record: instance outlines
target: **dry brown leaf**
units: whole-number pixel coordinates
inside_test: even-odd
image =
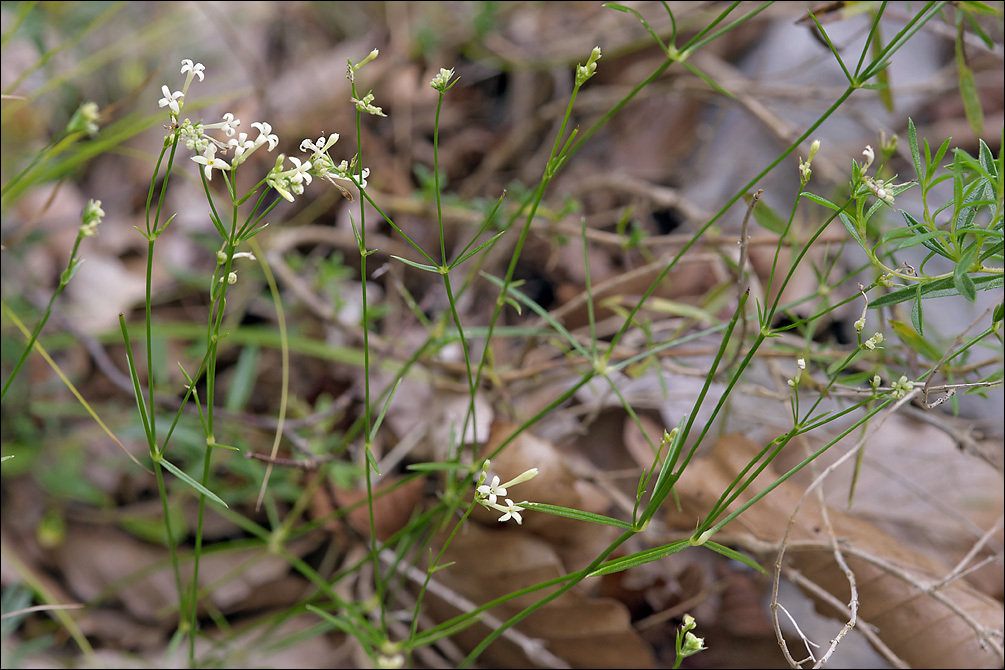
[[[418,477],[402,485],[398,485],[403,476],[387,477],[375,487],[373,505],[374,525],[378,539],[385,540],[405,526],[417,508],[421,507],[424,494],[425,477]],[[368,537],[370,533],[370,514],[368,505],[364,504],[347,513],[346,519],[350,526],[360,534]],[[334,490],[334,497],[337,503],[344,507],[367,499],[367,490],[348,491]],[[396,485],[398,487],[384,493]]]
[[[106,589],[114,588],[115,597],[121,600],[129,614],[141,621],[172,625],[163,615],[177,606],[177,594],[167,548],[141,541],[116,528],[70,526],[67,531],[66,539],[54,553],[54,557],[75,596],[88,603],[102,597]],[[289,562],[261,547],[205,554],[200,563],[200,586],[212,589],[211,596],[215,607],[227,612],[239,610],[258,588],[275,583],[290,571]],[[296,538],[286,545],[292,555],[301,556],[317,548],[322,540],[320,532]],[[191,578],[191,561],[181,565],[184,580]],[[289,607],[297,600],[298,594],[288,591],[284,606]]]
[[[949,567],[910,547],[867,522],[831,508],[827,511],[837,537],[841,539],[848,565],[856,576],[859,596],[859,617],[877,630],[881,639],[898,655],[913,667],[956,667],[979,668],[1001,667],[1002,657],[983,647],[978,633],[961,616],[918,586],[934,583],[949,572]],[[729,435],[720,440],[709,457],[693,461],[677,487],[683,511],[671,510],[666,521],[675,528],[692,529],[696,518],[704,514],[719,494],[758,452],[758,446],[741,435]],[[790,547],[786,555],[790,565],[845,603],[849,596],[849,584],[835,562],[820,509],[811,503],[803,505],[790,535],[790,542],[809,543],[800,547]],[[782,539],[788,520],[804,491],[787,481],[739,517],[725,530],[748,535],[757,541],[775,543]],[[984,633],[996,634],[1000,651],[1002,622],[1005,615],[1002,605],[961,581],[953,581],[938,592],[950,603],[971,618]],[[774,481],[777,475],[768,467],[748,490],[758,492]],[[906,573],[915,583],[907,582],[869,559],[873,557]],[[731,511],[750,498],[746,494],[730,506]]]
[[[978,538],[1000,518],[1005,500],[1001,472],[970,454],[962,453],[952,437],[933,425],[896,413],[873,432],[865,449],[863,463],[854,488],[854,515],[872,523],[900,541],[936,558],[945,565],[956,565],[971,549]],[[1004,576],[1000,562],[989,564],[967,576],[967,581],[984,594],[1002,600]],[[850,463],[833,472],[827,482],[827,501],[839,510],[847,507],[855,470]],[[993,552],[1002,550],[1003,534],[1000,528],[987,547]],[[791,462],[776,468],[783,471],[796,463]],[[825,455],[828,460],[837,456]]]
[[[625,418],[623,426],[623,440],[626,448],[638,466],[647,470],[653,467],[656,455],[649,441],[659,450],[664,429],[662,425],[647,416],[639,414],[638,418],[648,437],[644,435],[638,424],[629,417]],[[660,462],[662,462],[662,457],[666,454],[661,454]]]
[[[629,667],[638,668],[653,667],[652,651],[631,626],[627,607],[614,599],[586,597],[574,589],[546,605],[516,626],[526,637],[542,642],[547,650],[575,668]],[[477,524],[468,524],[454,539],[444,556],[442,563],[454,561],[454,565],[435,573],[434,578],[464,598],[479,604],[558,576],[564,573],[558,554],[544,539],[535,536],[516,526],[485,528]],[[530,661],[517,644],[504,636],[488,647],[478,662],[495,667],[524,668],[541,666]],[[511,600],[490,610],[491,615],[504,620],[553,591],[554,587]],[[477,624],[455,636],[454,641],[463,649],[470,650],[489,633],[485,624]],[[429,599],[430,610],[439,621],[457,615],[456,609],[439,600]]]

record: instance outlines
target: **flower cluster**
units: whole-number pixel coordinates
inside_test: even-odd
[[[372,115],[386,117],[386,115],[379,106],[373,105],[374,95],[371,90],[362,99],[350,98],[350,99],[360,111],[363,111]]]
[[[902,398],[913,389],[914,384],[903,374],[899,379],[899,380],[893,383],[892,390],[892,395],[898,399]]]
[[[97,102],[89,101],[81,104],[75,112],[69,121],[66,129],[68,133],[77,132],[83,132],[93,137],[98,134],[99,128],[97,123],[100,118],[100,114]]]
[[[454,70],[452,69],[440,68],[439,72],[430,82],[430,86],[441,93],[445,93],[452,85],[448,84],[454,75]]]
[[[875,153],[871,145],[867,145],[863,153],[865,160],[861,168],[860,181],[874,196],[885,203],[890,206],[894,206],[894,197],[910,187],[913,183],[909,182],[900,184],[894,184],[892,179],[886,181],[868,176],[866,172],[875,160]]]
[[[105,215],[101,205],[101,201],[91,199],[85,207],[82,216],[82,223],[79,229],[79,233],[80,237],[92,237],[97,235],[97,227]]]
[[[205,67],[186,58],[182,63],[181,73],[187,76],[181,91],[171,91],[167,85],[161,87],[163,96],[159,101],[159,106],[168,109],[171,120],[172,140],[176,132],[181,143],[196,154],[190,158],[202,167],[205,180],[211,181],[215,170],[225,173],[236,169],[260,148],[265,147],[270,153],[278,147],[279,139],[268,122],[256,122],[249,125],[258,132],[253,139],[248,133],[240,132],[241,120],[226,112],[221,121],[214,123],[193,122],[188,119],[179,119],[190,84],[195,77],[204,80]],[[285,199],[292,202],[315,177],[320,177],[340,189],[347,198],[353,199],[344,186],[350,183],[362,189],[367,186],[368,168],[353,169],[357,166],[344,161],[336,165],[327,152],[340,137],[336,132],[326,138],[323,134],[316,142],[306,138],[300,145],[300,150],[308,154],[306,158],[288,157],[293,167],[287,167],[287,157],[280,154],[266,178],[265,182]],[[374,108],[372,113],[381,113],[379,108],[372,106],[372,94],[355,103]],[[227,139],[217,139],[209,131],[219,131]],[[363,62],[376,58],[376,49]]]
[[[685,614],[683,620],[682,625],[677,635],[676,646],[678,661],[707,649],[704,644],[704,639],[696,636],[691,632],[696,626],[696,620],[689,614]]]
[[[355,72],[365,65],[378,57],[379,53],[379,49],[373,49],[359,64],[353,64],[352,61],[347,59],[347,79],[351,84],[355,82]]]
[[[594,47],[586,64],[578,66],[576,72],[576,85],[581,86],[594,75],[597,67],[597,62],[602,56],[600,46]]]
[[[819,140],[814,140],[811,145],[808,157],[805,162],[800,159],[799,167],[800,178],[801,184],[805,187],[809,181],[812,173],[811,164],[817,152],[819,151],[821,144]]]
[[[884,336],[882,332],[877,332],[863,343],[866,348],[870,350],[875,350],[878,345],[884,341]]]
[[[174,91],[173,93],[167,85],[162,85],[162,92],[163,96],[158,103],[161,108],[168,107],[174,121],[176,121],[182,107],[189,87],[193,79],[198,76],[200,82],[204,80],[204,76],[205,66],[200,63],[194,63],[189,59],[182,59],[182,64],[181,73],[186,75],[186,79],[181,91]]]
[[[806,363],[804,357],[799,356],[796,361],[797,367],[797,371],[793,378],[789,379],[787,382],[788,385],[793,388],[797,386],[800,380],[802,372],[806,369]]]
[[[513,519],[520,525],[522,524],[522,517],[520,513],[526,509],[520,505],[526,505],[528,501],[523,501],[519,504],[515,504],[512,499],[507,498],[509,488],[537,476],[538,472],[537,468],[530,469],[501,485],[499,476],[493,476],[491,482],[487,483],[490,461],[486,459],[476,484],[475,501],[487,509],[491,509],[503,513],[498,521],[503,522]],[[504,500],[505,505],[497,503],[500,497]]]

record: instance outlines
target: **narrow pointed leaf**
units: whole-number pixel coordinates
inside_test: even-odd
[[[178,478],[196,490],[204,496],[225,507],[229,507],[224,501],[211,491],[198,482],[172,463],[165,459],[161,459],[160,463],[164,467]]]

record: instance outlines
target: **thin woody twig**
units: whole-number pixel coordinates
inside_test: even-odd
[[[73,604],[37,605],[9,612],[0,615],[0,619],[6,619],[34,612],[77,609],[83,609],[86,605],[78,603]]]
[[[842,464],[860,451],[875,432],[901,407],[909,403],[920,394],[920,389],[916,388],[906,394],[890,407],[877,421],[873,422],[869,429],[859,440],[856,445],[827,468],[810,484],[797,502],[790,517],[784,534],[780,543],[775,565],[771,602],[772,618],[777,640],[787,660],[794,667],[798,667],[787,650],[787,645],[782,634],[777,612],[778,606],[778,589],[785,550],[798,513],[810,493],[817,489],[824,480]],[[851,614],[846,630],[853,626],[857,610],[857,589],[852,575],[849,583],[852,592],[849,607]],[[836,542],[832,529],[828,525],[832,539],[831,546],[837,555]],[[839,564],[847,577],[851,572],[842,559]],[[832,652],[835,642],[829,650],[827,656]],[[847,632],[844,628],[843,633]]]
[[[739,242],[740,254],[737,264],[736,275],[737,299],[738,304],[742,304],[744,293],[750,291],[751,281],[744,282],[745,275],[744,269],[747,265],[749,241],[749,222],[753,212],[763,193],[763,189],[759,189],[751,197],[741,225],[741,233]],[[740,320],[740,330],[737,347],[726,364],[721,367],[721,374],[727,374],[743,353],[743,343],[746,337],[748,321],[745,313]]]
[[[886,560],[857,548],[850,544],[845,547],[845,552],[849,555],[869,563],[898,578],[944,605],[973,630],[982,646],[989,647],[998,658],[999,662],[1005,659],[1005,649],[1003,645],[1001,632],[987,627],[978,621],[968,612],[941,591],[942,584],[936,583],[925,583],[921,578]]]
[[[763,189],[758,189],[751,197],[741,225],[741,233],[739,243],[740,254],[736,272],[738,298],[747,287],[743,284],[744,274],[744,270],[747,262],[749,241],[749,222],[753,212],[763,193]]]
[[[968,574],[990,560],[994,560],[995,557],[990,556],[977,565],[965,570],[966,566],[975,558],[977,554],[1002,528],[1005,521],[1005,517],[1000,516],[994,525],[985,532],[971,548],[968,552],[946,576],[941,580],[932,585],[933,590],[940,589],[946,585]]]
[[[827,504],[823,496],[823,486],[817,486],[816,492],[820,508],[820,513],[825,525],[835,561],[847,580],[849,585],[850,593],[848,607],[848,619],[840,631],[831,641],[825,654],[814,664],[814,668],[820,668],[827,662],[848,632],[857,626],[859,603],[857,579],[855,574],[848,565],[841,549],[827,509]]]
[[[392,551],[385,549],[380,552],[380,559],[385,563],[396,567],[399,572],[403,572],[411,580],[419,584],[425,584],[428,591],[462,612],[470,612],[478,608],[476,604],[434,579],[429,579],[426,572],[413,566],[402,565],[396,556]],[[547,650],[543,641],[529,637],[510,626],[501,635],[519,647],[532,662],[551,668],[570,668],[569,663]],[[487,612],[483,612],[478,615],[480,621],[491,628],[502,628],[503,622]]]
[[[260,461],[272,465],[296,468],[304,470],[315,470],[322,464],[330,462],[335,459],[333,456],[323,456],[307,459],[295,459],[280,457],[275,457],[265,454],[259,454],[251,451],[247,451],[243,453],[245,458]]]
[[[843,616],[850,616],[847,605],[813,581],[807,578],[800,572],[791,568],[784,568],[784,575],[790,582],[798,586],[832,607]],[[875,627],[860,619],[857,629],[868,641],[878,653],[882,655],[893,667],[906,669],[911,667],[885,644],[875,631]]]

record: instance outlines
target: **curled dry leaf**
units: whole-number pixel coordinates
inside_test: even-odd
[[[1001,629],[1004,613],[1002,604],[959,580],[951,582],[933,594],[924,591],[948,574],[949,567],[910,547],[870,523],[832,508],[826,510],[846,559],[857,580],[860,620],[877,629],[879,637],[902,659],[913,667],[959,667],[984,668],[1001,667]],[[676,488],[681,501],[681,512],[672,507],[667,516],[668,525],[681,529],[693,529],[695,523],[758,452],[758,446],[741,435],[729,435],[718,441],[711,456],[692,462]],[[824,520],[814,498],[803,504],[790,534],[790,544],[786,556],[787,563],[841,601],[848,602],[849,583],[835,561]],[[757,542],[779,543],[789,520],[804,490],[786,481],[723,530],[745,535]],[[761,491],[779,476],[769,466],[747,491]],[[731,511],[751,497],[746,493],[729,507]]]

